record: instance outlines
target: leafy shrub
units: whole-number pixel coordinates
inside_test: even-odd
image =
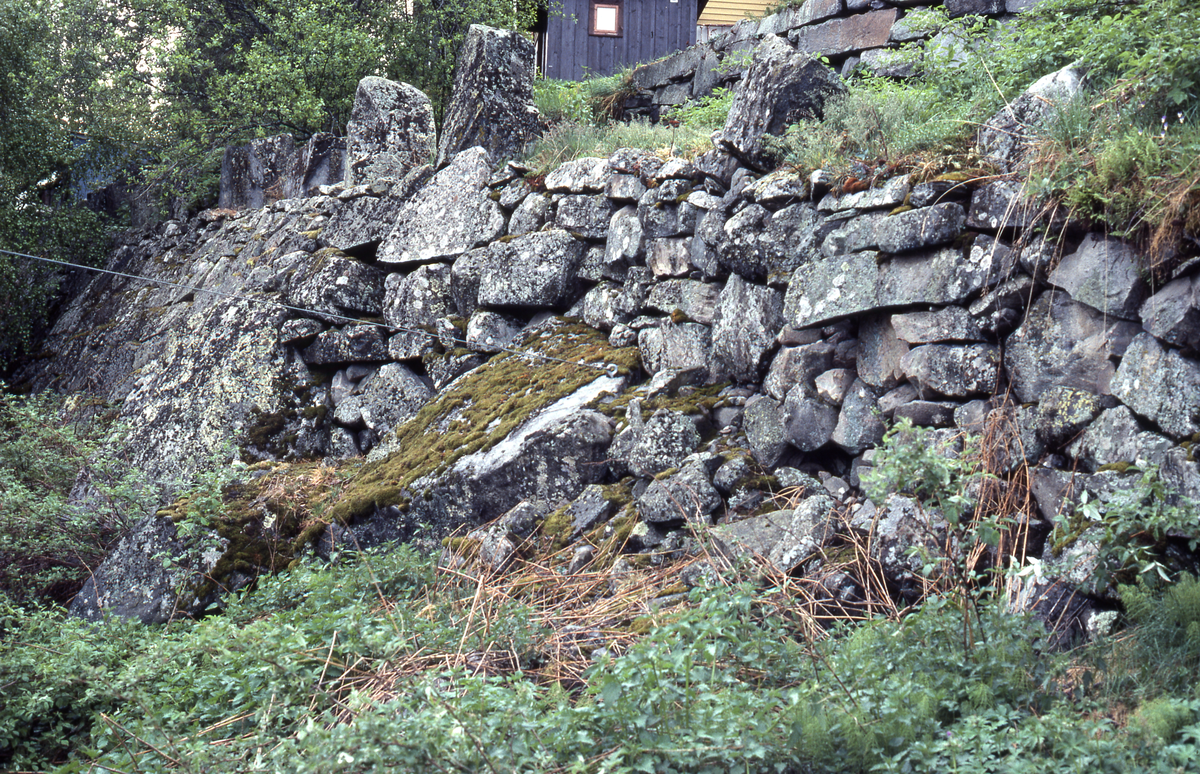
[[[713,90],[713,94],[689,101],[671,110],[667,118],[677,121],[683,126],[701,131],[711,131],[723,128],[733,101],[733,89],[722,87]]]
[[[0,593],[21,604],[37,600],[67,602],[87,578],[88,567],[96,565],[107,549],[149,504],[138,477],[109,445],[113,416],[100,401],[80,399],[65,402],[51,394],[23,397],[5,392],[0,382]],[[80,484],[80,496],[72,501],[70,494]]]

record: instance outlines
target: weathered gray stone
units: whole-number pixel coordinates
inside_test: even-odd
[[[1169,344],[1182,348],[1185,352],[1195,354],[1200,348],[1200,275],[1182,277],[1169,283],[1142,304],[1140,315],[1144,328],[1157,338]]]
[[[834,346],[819,340],[810,344],[781,348],[773,360],[767,375],[763,382],[764,391],[778,400],[783,400],[791,388],[797,384],[812,384],[818,375],[829,370],[833,364]]]
[[[285,297],[286,303],[315,312],[327,312],[337,315],[353,315],[357,313],[376,316],[382,312],[384,296],[384,274],[380,270],[336,252],[324,251],[312,260],[301,259],[299,269],[289,278]]]
[[[1061,293],[1045,292],[1031,305],[1022,326],[1008,338],[1004,354],[1005,365],[1014,393],[1020,402],[1037,402],[1044,391],[1055,386],[1067,386],[1100,395],[1108,394],[1115,369],[1111,361],[1122,354],[1138,330],[1137,326],[1129,322],[1108,319],[1090,307],[1073,301]]]
[[[1011,265],[996,265],[1007,258],[988,251],[971,251],[964,261],[961,250],[946,248],[931,252],[896,256],[879,264],[876,252],[860,252],[802,265],[794,273],[785,298],[784,316],[793,327],[802,328],[822,324],[884,307],[900,307],[908,305],[947,305],[959,303],[1004,277]]]
[[[750,281],[759,282],[788,274],[801,264],[815,256],[819,237],[818,226],[820,219],[811,204],[794,204],[773,214],[759,204],[752,204],[725,221],[716,248],[717,261],[720,265]]]
[[[906,586],[920,582],[923,561],[920,548],[937,556],[941,546],[940,536],[945,532],[945,521],[939,513],[926,509],[914,498],[891,493],[876,514],[873,523],[865,526],[872,532],[871,551],[872,558],[879,561],[887,578]]]
[[[845,87],[830,69],[806,54],[799,53],[778,38],[769,37],[755,48],[754,59],[744,80],[736,87],[733,103],[717,144],[752,166],[766,170],[771,164],[771,158],[765,150],[761,139],[764,134],[781,135],[787,127],[802,119],[820,116],[826,98],[831,94],[843,92]]]
[[[690,251],[691,240],[686,238],[655,238],[647,240],[646,257],[646,265],[653,273],[656,278],[675,277],[687,276],[691,272]]]
[[[1102,410],[1101,400],[1095,395],[1086,391],[1064,386],[1050,387],[1042,393],[1038,405],[1037,431],[1039,438],[1050,447],[1056,448],[1071,441],[1083,431]]]
[[[491,160],[483,148],[474,148],[457,155],[450,165],[441,171],[402,208],[392,229],[379,246],[376,259],[382,264],[403,265],[455,257],[474,247],[490,242],[504,233],[505,222],[502,207],[491,199],[487,184],[491,171]]]
[[[677,473],[652,481],[637,501],[638,512],[644,521],[657,524],[666,522],[685,521],[689,523],[707,523],[710,516],[722,503],[721,496],[713,486],[704,465],[693,461],[685,464]]]
[[[1005,0],[946,0],[945,7],[947,13],[951,18],[955,18],[966,15],[997,15],[1005,13]]]
[[[138,620],[145,624],[164,623],[175,618],[192,616],[202,611],[214,598],[197,599],[194,592],[179,593],[181,589],[193,589],[201,585],[224,554],[228,541],[205,529],[191,537],[180,535],[171,519],[164,516],[149,516],[138,522],[93,572],[71,604],[70,615],[97,623],[109,615]],[[234,590],[218,587],[219,593]],[[164,557],[170,558],[170,563],[163,562]]]
[[[760,204],[775,204],[790,203],[807,197],[808,191],[808,184],[805,178],[794,169],[789,167],[783,167],[749,184],[742,194]]]
[[[835,368],[821,374],[815,378],[814,385],[818,397],[831,405],[841,406],[856,380],[855,372],[851,369],[845,368]]]
[[[903,51],[887,48],[881,48],[863,51],[860,57],[859,66],[876,76],[882,77],[903,79],[912,77],[919,72],[919,64],[912,52]],[[889,34],[889,41],[893,40],[896,34],[895,29],[901,23],[898,22]]]
[[[568,510],[572,518],[572,536],[580,536],[610,519],[615,509],[614,503],[606,496],[604,487],[597,484],[591,484],[569,505]]]
[[[645,236],[651,238],[684,236],[694,233],[698,209],[694,206],[687,203],[686,198],[692,191],[694,185],[690,180],[667,180],[657,187],[647,190],[638,201],[637,211]]]
[[[891,324],[897,338],[911,345],[944,342],[975,342],[984,340],[982,332],[976,322],[966,310],[960,307],[955,306],[928,312],[917,312],[893,315],[891,319]]]
[[[489,310],[477,309],[472,315],[468,322],[465,335],[467,348],[475,352],[488,353],[499,352],[510,345],[522,328],[522,324],[516,319]]]
[[[501,189],[498,201],[502,208],[506,210],[512,210],[518,206],[525,198],[533,192],[532,187],[526,179],[519,178],[510,182]]]
[[[961,232],[965,221],[965,213],[958,203],[946,203],[907,211],[882,219],[875,228],[875,241],[880,249],[889,253],[900,253],[954,242]]]
[[[972,196],[966,223],[966,227],[996,231],[1028,228],[1036,222],[1039,210],[1037,204],[1028,197],[1023,185],[1017,182],[1006,180],[1000,180],[987,183],[975,190]]]
[[[305,362],[314,365],[327,365],[360,362],[382,362],[389,359],[385,342],[380,327],[373,325],[359,325],[329,330],[317,336],[315,341],[300,354]]]
[[[411,329],[434,325],[439,318],[451,315],[455,311],[451,291],[451,266],[447,264],[427,264],[419,267],[409,275],[392,274],[387,277],[387,293],[383,312],[385,320],[390,324],[398,327]]]
[[[774,347],[776,334],[782,325],[782,295],[777,291],[748,283],[735,274],[731,276],[721,294],[720,303],[712,333],[713,347],[713,363],[710,370],[714,379],[729,378],[737,382],[759,382],[766,368],[768,354]]]
[[[1077,302],[1085,304],[1106,314],[1128,320],[1137,320],[1139,309],[1148,293],[1148,288],[1140,273],[1140,261],[1134,249],[1119,240],[1088,234],[1076,252],[1064,257],[1048,279],[1051,284],[1063,289]]]
[[[748,444],[755,459],[762,465],[769,468],[777,464],[787,447],[785,416],[781,403],[766,396],[757,396],[747,401],[743,419]]]
[[[907,419],[915,425],[925,427],[951,427],[955,425],[955,410],[961,405],[953,402],[940,401],[912,400],[896,406],[891,412],[890,417],[896,420]]]
[[[1144,467],[1150,465],[1161,465],[1167,452],[1174,444],[1163,436],[1145,431],[1128,407],[1118,406],[1102,412],[1067,449],[1067,453],[1078,462],[1083,470],[1093,473],[1103,466],[1120,463],[1129,463]]]
[[[692,453],[699,444],[701,439],[693,421],[688,416],[660,409],[648,420],[637,434],[627,458],[628,467],[636,475],[649,477],[666,470],[679,467],[685,458]]]
[[[880,187],[838,196],[831,193],[823,197],[817,206],[819,212],[840,212],[851,210],[865,211],[883,209],[891,209],[902,205],[911,189],[908,175],[888,179]]]
[[[468,252],[455,260],[451,268],[450,288],[455,307],[459,316],[469,318],[478,305],[478,292],[480,279],[487,259],[486,248],[479,248]]]
[[[616,270],[639,263],[644,254],[645,243],[643,231],[635,206],[625,206],[611,215],[606,241],[604,261],[606,266]]]
[[[607,197],[615,202],[628,203],[636,203],[647,190],[646,186],[637,175],[629,174],[614,174],[609,176],[603,192]]]
[[[889,390],[900,384],[905,378],[902,361],[911,347],[898,337],[892,321],[896,316],[883,314],[867,316],[860,324],[859,330],[856,367],[860,378],[869,385],[884,390]]]
[[[1085,86],[1084,70],[1076,67],[1067,67],[1043,77],[1030,86],[1025,92],[987,121],[976,137],[981,154],[1005,171],[1012,171],[1022,164],[1032,141],[1048,117],[1077,95]]]
[[[818,24],[797,28],[788,33],[788,39],[801,51],[824,56],[838,56],[886,46],[891,28],[899,17],[897,9],[884,9],[837,19],[831,19]]]
[[[322,228],[318,237],[321,243],[352,255],[373,256],[378,246],[393,226],[405,203],[433,174],[432,168],[427,165],[422,165],[409,171],[401,181],[390,187],[384,196],[361,196],[344,203],[332,213],[326,226]]]
[[[284,323],[280,330],[280,343],[300,346],[310,343],[319,333],[323,331],[325,326],[320,321],[309,319],[293,319]]]
[[[436,151],[436,134],[432,103],[426,95],[411,85],[393,82],[376,76],[368,76],[359,81],[347,131],[347,146],[344,178],[347,186],[356,186],[384,178],[402,179],[413,169],[430,162]]]
[[[712,325],[716,318],[718,304],[722,298],[720,286],[695,280],[669,279],[654,284],[646,304],[647,308],[660,314],[671,315],[677,312],[683,315],[687,320],[705,325]]]
[[[603,158],[587,157],[565,162],[546,175],[545,186],[547,191],[556,192],[564,192],[574,194],[592,193],[604,191],[609,180],[610,170],[608,159]]]
[[[643,366],[648,373],[654,374],[661,370],[690,371],[696,369],[707,371],[711,355],[711,329],[707,326],[694,323],[675,324],[669,321],[660,326],[639,331],[638,342]]]
[[[567,195],[558,200],[555,209],[555,226],[585,239],[603,239],[607,234],[613,212],[612,204],[606,196],[601,195]]]
[[[983,436],[987,439],[987,450],[989,469],[998,472],[1010,473],[1036,463],[1046,449],[1037,432],[1039,420],[1037,409],[1030,406],[1017,406],[1006,404],[993,409],[985,418]]]
[[[1112,381],[1112,393],[1137,414],[1153,422],[1169,436],[1178,439],[1200,432],[1200,362],[1183,357],[1178,351],[1164,349],[1154,337],[1147,333],[1141,333],[1132,340]]]
[[[798,384],[788,392],[783,405],[787,442],[799,450],[804,452],[813,451],[825,445],[830,440],[838,421],[839,412],[837,408],[824,403],[817,397],[814,390],[806,385]]]
[[[848,253],[858,252],[863,250],[876,249],[878,245],[876,237],[877,228],[885,217],[885,213],[878,211],[869,211],[841,220],[838,225],[826,234],[821,244],[821,255],[831,258]]]
[[[524,198],[521,203],[513,212],[508,225],[508,235],[521,235],[540,230],[545,223],[550,220],[551,210],[551,204],[548,198],[538,193],[534,193]]]
[[[442,167],[460,152],[477,146],[486,149],[494,159],[501,160],[516,157],[539,132],[538,112],[533,99],[533,80],[536,72],[534,43],[520,33],[512,30],[501,30],[473,24],[468,31],[456,64],[452,95],[443,120],[436,166]]]
[[[583,258],[583,245],[563,230],[549,230],[521,236],[507,242],[493,242],[487,249],[480,277],[478,300],[481,305],[500,307],[557,307],[567,304],[574,299],[576,288],[576,272]]]
[[[620,302],[623,291],[622,287],[611,282],[601,282],[585,295],[583,303],[583,319],[588,325],[599,330],[611,331],[614,325],[626,323],[631,319],[632,315],[623,309]]]
[[[880,418],[876,392],[860,380],[856,380],[841,403],[841,410],[830,440],[851,455],[857,455],[864,450],[877,444],[882,440],[886,428]]]
[[[433,390],[427,382],[399,363],[386,363],[372,376],[363,381],[354,394],[339,404],[335,410],[335,418],[340,424],[352,427],[364,425],[380,437],[393,428],[413,417],[433,394]]]
[[[834,540],[839,527],[834,500],[824,493],[805,498],[793,510],[783,510],[717,527],[710,532],[721,552],[729,559],[747,555],[766,559],[784,574],[801,566]]]
[[[923,397],[938,396],[965,398],[983,394],[991,394],[998,386],[1001,354],[999,348],[988,344],[957,345],[947,344],[931,344],[914,348],[902,358],[901,365],[909,379],[916,385]]]

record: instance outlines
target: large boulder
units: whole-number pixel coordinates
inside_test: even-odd
[[[398,83],[376,76],[368,76],[359,81],[347,130],[347,145],[345,161],[345,183],[350,186],[361,185],[382,178],[402,179],[409,171],[429,162],[437,147],[432,103],[424,93],[409,84]]]
[[[714,379],[728,378],[741,383],[759,381],[768,364],[768,354],[774,347],[776,335],[782,325],[782,293],[769,288],[747,282],[734,273],[722,291],[712,337],[713,362],[710,371]]]
[[[1077,302],[1085,304],[1109,316],[1127,320],[1137,320],[1139,309],[1148,292],[1148,287],[1142,278],[1139,257],[1133,248],[1120,240],[1088,234],[1076,252],[1064,257],[1048,279],[1051,284],[1064,290]]]
[[[718,138],[718,145],[752,166],[762,169],[770,168],[772,161],[761,140],[764,134],[781,135],[787,127],[802,119],[820,117],[826,100],[832,94],[844,92],[845,88],[839,77],[829,68],[809,55],[795,50],[777,37],[769,37],[755,49],[754,59],[745,78],[737,87],[725,126]]]
[[[496,160],[503,160],[518,155],[527,143],[536,137],[539,129],[537,109],[533,101],[533,80],[535,73],[535,49],[533,43],[519,32],[495,29],[481,25],[471,25],[456,65],[452,96],[444,117],[436,165],[442,167],[461,151],[477,146],[487,149]]]
[[[1169,436],[1178,439],[1200,432],[1200,362],[1182,356],[1178,351],[1164,348],[1151,334],[1141,333],[1131,342],[1112,381],[1112,393],[1137,414],[1155,423]]]
[[[141,520],[117,545],[94,572],[71,604],[70,615],[90,621],[101,621],[108,615],[138,620],[146,624],[164,623],[174,618],[191,616],[201,611],[212,600],[184,591],[201,586],[222,557],[227,546],[227,540],[205,530],[192,538],[180,534],[172,520],[165,516],[151,516]]]
[[[977,144],[982,155],[1005,171],[1013,171],[1023,162],[1033,140],[1042,129],[1048,117],[1077,95],[1085,86],[1085,74],[1081,68],[1070,66],[1040,78],[1022,94],[988,120],[977,134]]]
[[[392,229],[379,246],[376,259],[382,264],[405,265],[450,259],[496,239],[504,233],[505,219],[499,203],[491,199],[487,184],[491,175],[491,158],[483,148],[474,148],[458,154],[450,165],[443,169],[402,208]]]
[[[494,242],[487,249],[482,262],[477,301],[484,306],[545,308],[565,305],[574,300],[577,287],[576,273],[584,257],[583,244],[563,230],[549,230],[521,236],[506,242]]]

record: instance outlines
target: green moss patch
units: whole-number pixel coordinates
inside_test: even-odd
[[[329,509],[328,516],[344,522],[373,512],[377,508],[399,503],[415,480],[447,471],[459,458],[497,444],[535,413],[596,379],[602,373],[593,368],[581,367],[575,363],[617,364],[619,372],[627,374],[639,366],[637,348],[611,348],[603,334],[581,323],[560,320],[546,328],[526,334],[514,344],[514,349],[528,350],[571,362],[563,363],[532,359],[509,353],[500,354],[459,379],[457,383],[424,406],[415,417],[396,429],[391,440],[397,449],[385,459],[363,467]]]

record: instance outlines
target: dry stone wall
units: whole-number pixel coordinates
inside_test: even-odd
[[[1103,504],[1134,484],[1125,465],[1158,466],[1174,497],[1200,499],[1200,469],[1192,450],[1200,435],[1200,261],[1183,259],[1165,285],[1148,284],[1136,249],[1070,221],[1048,221],[1024,203],[1013,181],[890,178],[877,188],[839,196],[785,169],[763,174],[738,163],[721,179],[696,162],[635,150],[566,162],[540,182],[472,147],[441,168],[351,187],[342,183],[246,213],[217,212],[163,225],[115,252],[111,268],[189,286],[160,286],[126,278],[100,278],[68,308],[46,345],[45,359],[22,375],[34,386],[92,390],[120,403],[134,457],[146,471],[188,477],[231,437],[245,461],[368,455],[390,473],[348,485],[321,549],[411,537],[422,523],[441,534],[467,525],[495,567],[504,567],[531,520],[586,551],[607,536],[619,536],[618,552],[647,554],[646,562],[701,550],[707,536],[728,556],[757,553],[787,572],[818,577],[823,547],[864,535],[896,594],[918,594],[920,564],[906,549],[945,539],[946,522],[900,492],[873,503],[860,487],[888,425],[903,419],[930,429],[930,443],[957,454],[966,432],[988,438],[989,465],[1011,497],[992,500],[1029,527],[1025,552],[1043,563],[1022,599],[1026,607],[1083,632],[1104,591],[1087,587],[1099,560],[1095,529],[1079,531],[1074,506],[1084,495]],[[97,600],[151,620],[172,606],[92,588],[76,613],[94,617]],[[488,414],[473,428],[468,417],[495,392],[522,386],[519,415]],[[831,598],[852,606],[864,591],[852,576],[823,577]],[[146,527],[140,533],[172,544],[174,531]],[[99,578],[125,578],[118,554]],[[1195,531],[1171,535],[1181,556]],[[560,355],[518,360],[507,349]],[[459,459],[453,439],[478,445]],[[1069,542],[1047,539],[1057,524]],[[453,461],[429,462],[432,447]]]

